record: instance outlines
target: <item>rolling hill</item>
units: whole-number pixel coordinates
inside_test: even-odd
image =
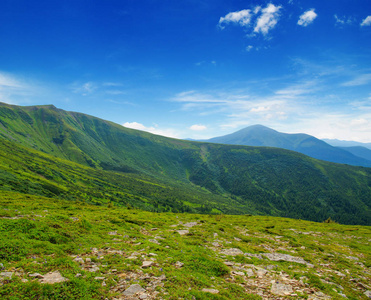
[[[276,147],[296,151],[317,159],[333,162],[358,166],[371,167],[371,160],[367,159],[363,156],[358,155],[356,150],[352,151],[352,149],[335,147],[330,145],[325,142],[307,134],[292,134],[282,133],[261,125],[253,125],[231,134],[209,139],[208,142],[238,145]]]
[[[172,139],[126,128],[119,125],[84,114],[64,111],[51,106],[41,106],[23,107],[0,104],[0,155],[1,159],[0,172],[3,191],[15,191],[20,193],[89,202],[98,205],[107,205],[111,203],[155,211],[191,212],[237,214],[260,214],[323,221],[330,217],[339,222],[349,224],[371,224],[371,169],[330,163],[317,160],[296,152],[276,148],[227,145]]]

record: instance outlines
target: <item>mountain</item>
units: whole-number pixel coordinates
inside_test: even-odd
[[[340,147],[351,147],[358,146],[367,148],[371,150],[371,143],[364,143],[352,141],[348,141],[333,139],[323,139],[325,142],[333,146]]]
[[[217,143],[238,145],[259,146],[276,147],[296,151],[317,159],[338,163],[353,165],[358,166],[371,167],[371,160],[358,156],[347,150],[332,146],[312,136],[305,134],[292,134],[282,133],[261,125],[255,125],[243,129],[231,134],[219,137],[209,139],[208,142]]]
[[[351,147],[338,147],[344,150],[349,152],[358,157],[360,157],[371,161],[371,149],[369,149],[365,147],[358,146],[355,146]]]
[[[0,104],[0,190],[86,202],[101,205],[112,203],[123,206],[131,206],[159,212],[163,211],[238,214],[260,214],[323,221],[329,218],[345,224],[371,224],[371,168],[356,167],[320,161],[296,152],[275,148],[216,144],[172,139],[128,128],[84,114],[64,111],[53,106],[39,106],[23,107]]]

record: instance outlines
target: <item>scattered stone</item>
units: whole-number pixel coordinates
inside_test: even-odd
[[[191,222],[183,224],[183,226],[190,228],[194,226],[198,225],[197,222]]]
[[[89,272],[95,272],[99,271],[99,267],[95,265],[93,266],[90,268],[89,267]]]
[[[77,278],[82,276],[82,274],[81,273],[77,273],[75,276],[76,278],[77,276]]]
[[[59,271],[54,271],[56,272],[50,272],[44,275],[42,279],[40,279],[41,284],[42,283],[51,284],[67,281],[68,281],[68,279],[62,276]]]
[[[236,237],[234,237],[234,241],[235,240],[239,242],[241,241],[241,239]]]
[[[243,255],[243,253],[240,249],[236,248],[231,248],[229,249],[225,249],[221,251],[221,254],[232,256]]]
[[[219,292],[219,290],[215,289],[209,289],[206,288],[202,289],[202,292],[205,292],[213,294],[218,294]]]
[[[1,277],[5,279],[7,278],[11,279],[13,275],[13,272],[1,272],[0,274],[0,278]]]
[[[155,239],[150,239],[147,241],[154,243],[158,245],[160,245],[160,242]]]
[[[366,290],[368,291],[364,292],[364,295],[369,298],[371,298],[371,291],[370,290]]]
[[[246,274],[244,272],[238,271],[232,271],[232,274],[240,276],[244,276]]]
[[[96,277],[93,279],[98,280],[104,280],[106,278],[104,277]]]
[[[33,274],[29,274],[29,277],[39,278],[40,279],[44,278],[44,276],[38,273],[31,273]]]
[[[152,266],[154,262],[152,261],[143,261],[142,266],[142,268],[147,268]]]
[[[84,262],[83,258],[79,257],[76,257],[73,261],[77,262],[81,264],[84,264]]]
[[[179,268],[183,267],[184,265],[185,264],[179,261],[178,260],[175,264],[176,267]]]
[[[303,258],[291,256],[292,255],[277,253],[262,253],[261,255],[265,256],[266,257],[270,260],[275,261],[285,261],[298,263],[303,264],[309,264]]]
[[[4,265],[2,264],[4,263],[0,263],[0,268],[1,270],[5,269]]]
[[[254,271],[250,268],[248,269],[246,269],[246,275],[249,277],[255,276]]]
[[[139,284],[134,284],[132,285],[128,288],[127,288],[123,294],[123,295],[128,296],[134,296],[136,294],[145,292],[146,290],[142,288]]]
[[[159,229],[157,228],[151,228],[151,231],[155,231]]]
[[[86,263],[91,263],[91,258],[87,258],[85,259]]]
[[[177,230],[177,232],[181,235],[185,235],[189,233],[189,230]]]
[[[271,293],[277,295],[283,296],[292,294],[293,292],[292,286],[290,285],[285,284],[273,283],[271,289]]]
[[[212,242],[212,246],[216,247],[220,247],[221,245],[217,242]]]
[[[70,217],[71,220],[75,221],[75,222],[79,220],[79,218],[75,217]]]

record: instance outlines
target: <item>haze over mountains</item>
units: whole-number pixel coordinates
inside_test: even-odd
[[[51,105],[25,107],[0,104],[0,170],[1,190],[87,202],[99,205],[111,202],[121,205],[130,205],[147,210],[158,211],[271,215],[319,221],[324,221],[329,217],[341,223],[371,225],[371,168],[357,167],[317,160],[297,152],[277,148],[219,144],[172,139],[132,129],[88,115],[61,110]],[[294,141],[303,148],[316,142],[310,136],[294,136]],[[262,127],[274,140],[277,135],[273,130]]]
[[[358,166],[371,167],[371,150],[367,148],[359,146],[355,147],[336,147],[312,136],[305,134],[292,134],[282,133],[262,125],[253,125],[228,135],[212,138],[208,140],[208,142],[237,145],[258,146],[275,147],[299,152],[314,158],[332,162]]]

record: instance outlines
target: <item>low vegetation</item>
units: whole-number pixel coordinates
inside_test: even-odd
[[[163,213],[155,213],[109,205],[99,206],[14,192],[1,192],[0,201],[0,299],[130,299],[182,299],[278,299],[291,298],[314,299],[367,299],[371,289],[371,249],[370,245],[371,227],[342,225],[335,223],[318,223],[273,217],[241,215],[237,216]],[[50,274],[57,274],[55,282],[45,283]],[[136,295],[129,292],[137,287]]]

